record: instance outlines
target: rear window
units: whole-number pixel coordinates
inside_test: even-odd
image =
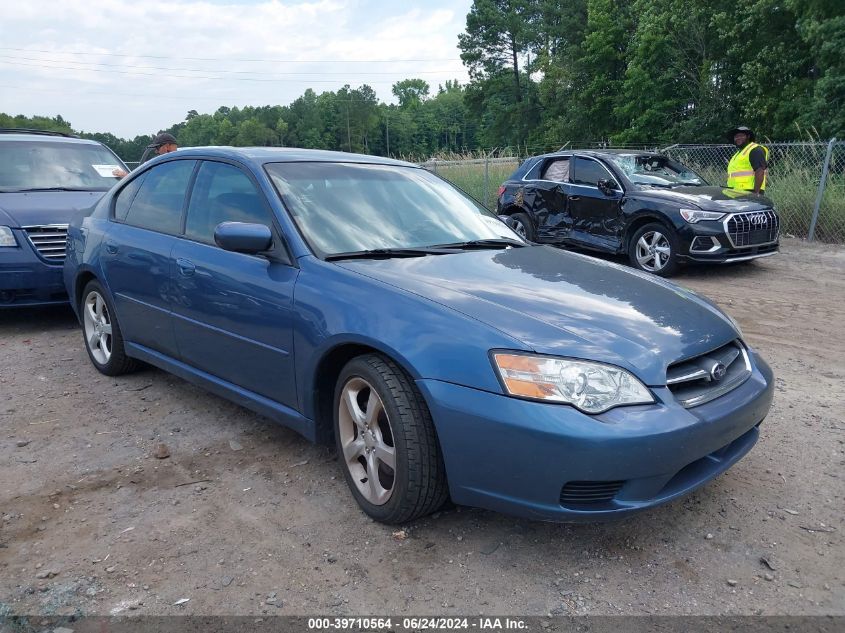
[[[190,178],[196,161],[188,160],[178,160],[157,165],[144,174],[144,179],[129,207],[125,220],[127,224],[164,233],[179,234],[181,227],[182,210]],[[121,195],[130,194],[128,185]]]
[[[113,153],[104,146],[97,144],[34,140],[30,141],[0,141],[0,191],[20,191],[50,189],[107,190],[118,180],[112,173],[115,168],[126,168]]]

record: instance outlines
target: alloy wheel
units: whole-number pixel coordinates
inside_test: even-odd
[[[112,324],[107,305],[100,293],[93,291],[87,295],[84,303],[83,314],[85,337],[89,350],[94,360],[101,365],[105,365],[109,362],[112,352]]]
[[[642,268],[650,272],[657,272],[663,269],[669,262],[671,255],[671,246],[667,237],[658,231],[650,231],[643,234],[636,243],[636,257],[637,261]]]
[[[351,475],[357,489],[366,500],[374,505],[384,505],[391,497],[396,479],[396,453],[391,424],[380,396],[371,384],[359,377],[351,377],[343,387],[339,403],[339,439],[345,465]]]

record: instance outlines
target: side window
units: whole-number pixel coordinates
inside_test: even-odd
[[[186,237],[214,245],[214,230],[220,223],[229,221],[261,224],[272,226],[271,216],[264,204],[264,198],[244,172],[230,164],[210,162],[202,162],[192,193],[188,210],[185,231]]]
[[[575,184],[597,186],[599,180],[613,178],[608,170],[595,160],[576,157],[574,159],[574,173],[571,181]]]
[[[143,182],[146,177],[146,173],[128,183],[117,195],[114,205],[114,218],[121,222],[125,221],[127,213],[139,190]]]
[[[179,234],[181,226],[181,213],[190,178],[196,161],[186,160],[177,160],[154,167],[148,171],[126,215],[125,222],[131,225],[171,234]]]
[[[537,160],[534,164],[528,171],[524,176],[524,180],[536,180],[540,178],[541,170],[543,164],[543,160]]]
[[[569,157],[566,158],[558,159],[551,162],[547,165],[543,174],[543,179],[556,182],[569,182]]]

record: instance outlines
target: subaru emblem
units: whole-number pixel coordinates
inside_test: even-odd
[[[713,381],[719,382],[727,373],[727,369],[725,365],[720,362],[716,362],[712,367],[710,371],[710,375]]]

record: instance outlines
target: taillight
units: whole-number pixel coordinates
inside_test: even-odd
[[[501,197],[505,191],[506,189],[507,188],[503,185],[502,185],[498,188],[497,197]]]

